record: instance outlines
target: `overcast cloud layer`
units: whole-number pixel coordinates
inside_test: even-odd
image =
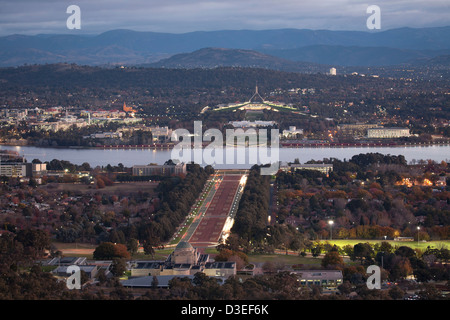
[[[355,0],[231,0],[224,1],[208,0],[93,0],[0,0],[0,35],[52,33],[96,34],[115,29],[177,33],[196,31],[229,30],[248,29],[255,30],[289,28],[304,29],[352,30],[367,31],[366,21],[369,16],[366,12],[368,5],[378,5],[381,10],[381,31],[401,27],[410,27],[414,28],[425,27],[446,26],[450,25],[450,0],[378,0],[371,2]],[[78,5],[81,10],[81,30],[67,30],[66,21],[69,16],[66,12],[68,5]]]

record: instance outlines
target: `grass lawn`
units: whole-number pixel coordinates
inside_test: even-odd
[[[450,248],[450,240],[436,241],[418,242],[416,241],[402,242],[390,240],[387,240],[393,247],[398,246],[408,246],[414,249],[426,250],[428,246],[435,248],[439,248],[444,247]],[[379,243],[383,242],[385,240],[374,240],[352,239],[350,240],[326,240],[320,241],[324,243],[327,242],[333,245],[338,245],[336,246],[342,247],[346,245],[350,245],[353,246],[358,243],[368,243],[372,244]]]
[[[322,258],[317,258],[297,256],[291,255],[269,254],[252,254],[248,256],[249,259],[249,263],[261,263],[270,262],[283,264],[288,265],[300,264],[307,265],[318,265],[320,266]]]

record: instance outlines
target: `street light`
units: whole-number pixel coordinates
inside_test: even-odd
[[[418,229],[417,233],[418,241],[417,239],[418,242],[418,246],[419,244],[419,236],[420,226],[417,226],[417,231]]]
[[[330,226],[330,240],[332,240],[332,227],[334,223],[334,221],[333,220],[329,220],[328,222]]]

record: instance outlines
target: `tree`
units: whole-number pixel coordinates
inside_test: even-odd
[[[341,294],[349,295],[352,291],[352,285],[349,281],[345,281],[340,285],[338,286],[338,290],[339,290]]]
[[[152,257],[154,256],[155,252],[153,245],[151,240],[146,240],[145,242],[144,240],[143,247],[144,253],[147,255],[152,255]]]
[[[409,275],[413,273],[413,269],[411,265],[410,260],[407,258],[399,256],[397,256],[394,260],[394,264],[390,271],[390,279],[393,281],[400,279],[406,278]]]
[[[157,277],[155,276],[152,277],[152,282],[151,284],[152,288],[156,289],[157,287],[158,289],[159,282]]]
[[[372,246],[368,243],[357,243],[353,248],[353,252],[351,256],[350,257],[353,261],[359,258],[362,265],[364,261],[368,265],[372,262],[372,258],[374,253]]]
[[[36,258],[40,257],[44,255],[44,249],[50,249],[50,239],[47,233],[41,230],[33,229],[25,229],[21,230],[17,233],[16,240],[22,243],[24,248],[25,253],[29,254],[32,258]]]
[[[123,258],[114,258],[112,262],[111,271],[114,276],[119,277],[123,275],[125,273],[126,269],[126,260]]]
[[[103,242],[95,249],[93,255],[94,259],[104,259],[108,260],[116,258],[122,258],[129,259],[130,255],[125,245],[121,244],[114,244],[110,242]]]
[[[376,248],[377,250],[375,251],[382,252],[391,253],[393,249],[392,245],[388,242],[386,241],[382,241],[380,245]]]
[[[324,258],[322,259],[321,264],[324,268],[326,268],[330,266],[341,266],[344,264],[343,259],[339,254],[339,252],[337,251],[329,251],[329,252],[325,254]]]
[[[410,258],[415,256],[416,255],[415,251],[411,248],[407,246],[400,246],[395,252],[395,254],[400,256],[403,257]]]
[[[115,253],[114,244],[109,242],[105,242],[101,244],[94,250],[93,255],[94,259],[111,259],[115,257]]]
[[[138,241],[136,239],[130,238],[127,242],[127,249],[130,253],[131,255],[135,254],[138,250]]]
[[[391,298],[395,300],[399,300],[402,299],[405,293],[402,289],[397,286],[393,286],[393,287],[389,289],[388,293]]]
[[[317,244],[312,247],[311,248],[311,252],[313,257],[315,257],[319,256],[322,250],[322,245],[319,243]]]

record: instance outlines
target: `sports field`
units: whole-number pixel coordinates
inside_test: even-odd
[[[414,249],[426,250],[428,246],[432,248],[437,248],[439,249],[443,247],[450,248],[450,240],[434,241],[421,242],[413,241],[407,241],[403,242],[390,240],[385,241],[389,243],[394,247],[397,246],[406,246],[410,247]],[[338,245],[336,246],[342,247],[346,245],[350,245],[353,246],[358,243],[369,243],[371,244],[380,243],[386,240],[374,240],[354,239],[349,239],[343,240],[337,239],[339,240],[323,240],[319,242],[325,243],[327,242],[333,245]]]

